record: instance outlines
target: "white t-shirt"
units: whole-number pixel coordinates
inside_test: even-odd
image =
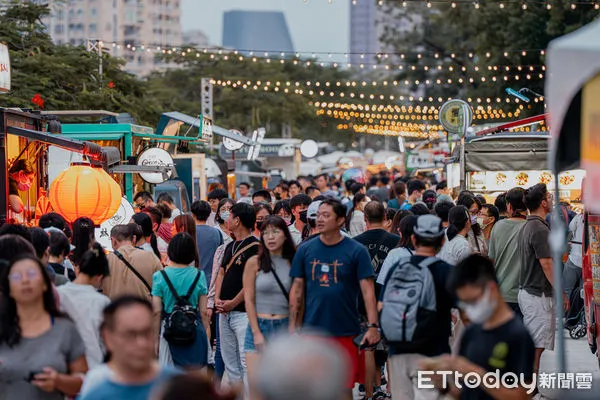
[[[352,214],[349,227],[349,233],[351,237],[357,236],[363,233],[367,230],[364,213],[356,209]]]
[[[95,367],[103,362],[104,354],[104,350],[100,334],[100,328],[103,318],[103,310],[110,303],[110,299],[106,296],[98,292],[95,288],[90,285],[83,285],[69,282],[57,288],[60,298],[60,306],[62,311],[66,312],[75,323],[77,329],[84,343],[86,351],[86,360],[89,368]]]
[[[172,212],[171,216],[169,220],[170,223],[173,223],[174,219],[178,216],[183,214],[182,213],[178,208],[176,208],[172,210]]]
[[[456,266],[459,262],[463,260],[472,254],[472,250],[468,240],[462,235],[458,234],[450,241],[446,240],[442,248],[438,254],[437,257],[441,259],[452,266]]]
[[[577,243],[571,243],[570,249],[569,260],[576,266],[582,268],[582,246],[584,226],[584,221],[583,214],[579,214],[575,216],[569,225],[569,231],[572,232],[572,237],[571,241]]]
[[[302,233],[296,228],[295,224],[291,224],[288,228],[295,245],[298,246],[302,243]]]

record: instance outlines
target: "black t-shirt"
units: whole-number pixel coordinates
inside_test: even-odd
[[[434,281],[436,296],[436,320],[435,325],[437,329],[430,343],[426,343],[423,348],[416,351],[411,351],[411,353],[418,353],[429,357],[433,357],[448,353],[450,353],[449,339],[451,335],[451,309],[455,307],[456,299],[446,290],[446,283],[451,270],[453,267],[449,264],[440,260],[429,266]],[[411,262],[417,265],[428,257],[415,255],[411,257]],[[396,349],[390,344],[389,349],[390,356],[407,352]]]
[[[63,266],[62,264],[49,262],[48,264],[54,271],[54,272],[58,275],[66,276],[70,281],[74,281],[76,277],[76,275],[74,271]],[[65,273],[66,270],[66,275]]]
[[[375,275],[378,275],[382,265],[389,252],[397,246],[400,240],[400,236],[390,233],[383,229],[376,229],[372,230],[369,230],[353,238],[365,246],[368,250]]]
[[[500,375],[509,372],[515,373],[519,378],[522,373],[526,381],[531,382],[532,378],[535,348],[530,335],[519,318],[513,316],[511,320],[500,326],[486,331],[482,325],[471,325],[467,327],[461,341],[459,354],[475,364],[491,372],[500,371]],[[482,389],[477,388],[469,389],[464,385],[459,398],[463,400],[482,400],[493,399]]]
[[[244,240],[230,243],[225,250],[221,268],[225,269],[220,296],[220,300],[231,300],[235,298],[243,288],[243,274],[246,263],[249,258],[258,254],[259,245],[253,243],[259,243],[259,240],[252,235]],[[246,312],[244,300],[232,311]],[[246,248],[234,261],[229,268],[227,268],[234,255],[234,251],[237,252]]]
[[[382,265],[389,252],[397,246],[400,240],[400,236],[392,234],[382,229],[376,229],[372,230],[369,230],[353,238],[366,247],[369,253],[371,259],[371,263],[376,279],[380,271]],[[366,310],[362,294],[359,297],[359,314],[366,316]],[[380,290],[380,285],[376,284],[375,287],[376,300],[379,298]]]

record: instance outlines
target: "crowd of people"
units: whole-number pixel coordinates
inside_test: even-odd
[[[444,182],[396,179],[384,174],[365,183],[351,179],[341,183],[325,175],[282,182],[272,190],[255,190],[241,182],[236,202],[222,187],[210,190],[207,201],[194,201],[189,214],[180,211],[168,193],[138,192],[134,198],[136,213],[128,224],[116,225],[110,233],[112,250],[103,249],[94,239],[94,223],[83,217],[70,224],[56,212],[40,216],[39,227],[0,226],[0,399],[148,399],[281,399],[328,400],[349,398],[357,383],[362,399],[436,399],[448,394],[471,399],[526,399],[525,386],[463,388],[434,379],[435,388],[418,387],[416,376],[418,370],[483,373],[491,371],[522,373],[531,381],[539,368],[541,352],[554,347],[555,317],[551,290],[556,279],[565,279],[565,302],[581,285],[582,216],[565,213],[573,243],[562,277],[553,276],[547,217],[555,201],[543,183],[527,189],[513,188],[488,205],[484,197],[467,191],[452,194]]]

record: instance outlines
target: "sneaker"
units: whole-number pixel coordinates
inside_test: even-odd
[[[373,400],[385,400],[387,397],[387,393],[381,390],[379,390],[375,392],[373,396]]]
[[[364,384],[360,384],[359,387],[358,392],[359,390],[359,395],[363,398],[365,397],[366,393],[365,385]]]

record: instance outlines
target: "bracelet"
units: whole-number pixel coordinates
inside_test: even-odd
[[[369,329],[373,328],[377,328],[378,329],[379,327],[377,323],[371,323],[373,324],[368,324],[367,327]]]

